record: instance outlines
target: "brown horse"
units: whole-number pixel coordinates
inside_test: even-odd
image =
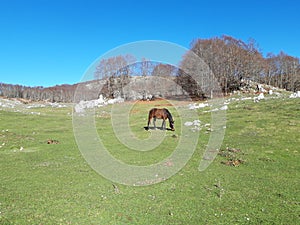
[[[174,121],[170,112],[166,108],[160,109],[156,108],[152,108],[149,112],[148,119],[148,123],[147,127],[144,127],[148,130],[149,129],[149,125],[152,118],[153,118],[153,124],[155,129],[156,127],[155,123],[156,119],[163,119],[162,126],[161,128],[163,129],[167,129],[166,128],[165,120],[168,119],[169,121],[169,125],[172,131],[174,131],[175,130],[174,125]]]

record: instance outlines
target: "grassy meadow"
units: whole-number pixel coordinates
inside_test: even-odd
[[[37,114],[8,111],[4,109],[0,110],[0,224],[299,224],[300,216],[300,159],[299,155],[300,137],[300,99],[277,98],[279,99],[268,99],[255,103],[251,100],[235,101],[229,104],[226,113],[226,132],[220,153],[205,171],[199,173],[198,168],[210,135],[209,127],[204,127],[198,132],[199,136],[196,150],[186,166],[175,175],[163,182],[153,185],[137,187],[118,184],[104,178],[92,169],[82,156],[74,137],[72,123],[72,107],[58,108],[47,107],[30,109]],[[136,102],[130,112],[130,126],[133,133],[140,139],[145,139],[153,132],[159,132],[166,137],[159,147],[149,152],[130,151],[114,136],[110,115],[111,105],[96,109],[95,120],[98,133],[106,146],[115,157],[127,163],[138,165],[152,164],[170,155],[178,143],[182,131],[181,120],[173,107],[165,100],[146,102]],[[147,113],[152,106],[167,107],[174,115],[176,132],[159,130],[145,131],[143,127],[147,124]],[[202,124],[210,123],[210,114],[202,109],[196,109]],[[179,107],[187,107],[187,103],[178,101],[172,103]],[[49,139],[58,141],[47,145]],[[158,119],[157,126],[162,123]]]

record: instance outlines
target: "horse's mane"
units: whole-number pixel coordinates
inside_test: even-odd
[[[165,112],[166,111],[168,119],[170,119],[168,120],[173,122],[173,119],[171,114],[168,109],[164,108]]]

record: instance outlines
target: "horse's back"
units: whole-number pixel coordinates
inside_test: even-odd
[[[149,112],[149,119],[150,117],[153,118],[151,117],[160,118],[166,118],[167,113],[165,108],[161,109],[157,108],[152,108]]]
[[[157,108],[152,108],[149,112],[149,116],[155,114],[157,110]]]

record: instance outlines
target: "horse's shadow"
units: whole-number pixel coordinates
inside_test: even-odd
[[[162,130],[173,131],[175,131],[169,128],[155,127],[149,127],[145,126],[144,128],[146,131],[151,130]]]

